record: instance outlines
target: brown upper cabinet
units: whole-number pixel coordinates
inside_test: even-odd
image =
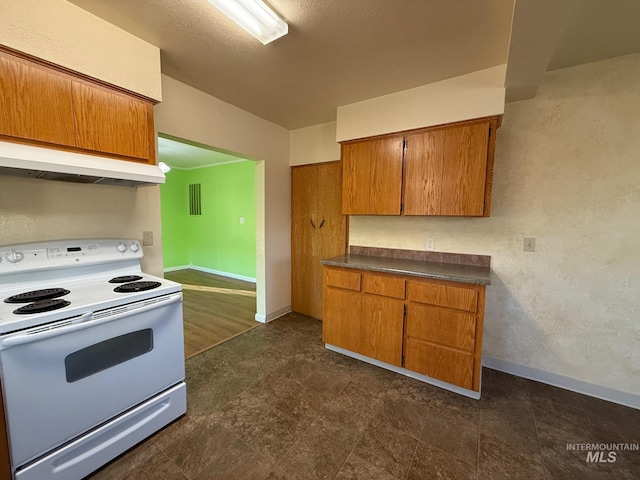
[[[341,153],[343,164],[343,183],[342,196],[343,214],[396,215],[400,213],[401,200],[403,137],[388,137],[384,138],[367,139],[351,143],[342,144]]]
[[[73,118],[71,87],[71,80],[12,58],[7,56],[0,56],[0,135],[68,146],[75,146],[75,135],[73,122],[68,121]]]
[[[500,123],[500,117],[489,117],[479,119],[342,143],[343,177],[343,215],[429,215],[452,216],[489,216],[495,142],[495,132]]]
[[[93,80],[87,77],[0,49],[0,139],[86,153],[93,152],[124,160],[156,164],[152,101]]]

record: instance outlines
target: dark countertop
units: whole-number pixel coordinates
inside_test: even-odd
[[[480,266],[401,259],[386,257],[363,255],[343,255],[320,261],[324,265],[365,270],[388,273],[408,275],[424,278],[454,281],[468,283],[486,285],[490,284],[491,269],[487,266]]]

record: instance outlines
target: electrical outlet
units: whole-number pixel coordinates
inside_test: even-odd
[[[153,244],[153,231],[143,231],[143,243],[142,241],[143,246],[152,246]]]
[[[523,244],[523,251],[528,252],[535,252],[536,246],[536,239],[533,237],[524,237]]]
[[[240,217],[239,222],[241,223],[239,224],[244,224],[245,222],[245,217]]]
[[[431,238],[430,238],[426,240],[426,250],[431,251],[433,251],[435,248],[435,240]]]

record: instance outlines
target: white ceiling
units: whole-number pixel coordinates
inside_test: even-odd
[[[173,168],[189,170],[190,169],[200,168],[244,161],[250,161],[245,159],[204,146],[191,144],[183,140],[158,136],[158,159]]]
[[[514,0],[471,0],[268,0],[289,24],[289,35],[264,46],[204,0],[68,0],[76,5],[161,48],[162,73],[289,129],[293,129],[336,120],[336,107],[507,63],[507,102],[533,98],[546,71],[633,53],[640,52],[640,0]]]

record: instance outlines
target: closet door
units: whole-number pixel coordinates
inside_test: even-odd
[[[320,164],[292,167],[291,203],[292,217],[291,229],[292,285],[292,310],[321,320],[323,308],[322,279],[322,259],[330,258],[344,253],[346,240],[346,219],[341,212],[341,187],[342,169],[340,161]]]
[[[315,241],[317,229],[316,217],[318,170],[316,166],[311,166],[292,167],[291,172],[291,267],[292,293],[291,305],[293,311],[318,318],[315,314],[316,290],[321,288],[321,283],[316,284],[315,260],[316,256]]]
[[[317,204],[318,231],[316,237],[314,268],[315,286],[314,318],[322,318],[323,306],[322,279],[322,267],[321,260],[337,256],[343,254],[345,250],[346,218],[341,212],[341,203],[342,169],[340,161],[318,165]]]

